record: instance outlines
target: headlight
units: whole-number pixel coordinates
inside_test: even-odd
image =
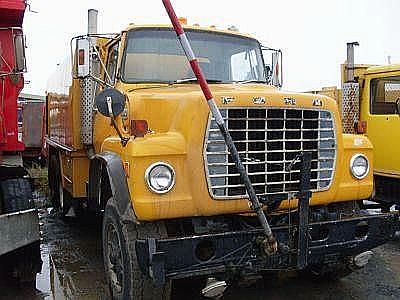
[[[366,156],[362,154],[356,154],[355,156],[354,154],[350,161],[350,169],[353,176],[358,179],[362,179],[366,177],[369,171],[369,164],[368,160]]]
[[[154,192],[159,194],[166,193],[171,190],[174,185],[175,181],[175,173],[172,167],[164,162],[158,162],[153,164],[148,167],[145,174],[145,178],[149,188]]]

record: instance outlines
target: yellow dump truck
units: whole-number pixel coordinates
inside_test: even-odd
[[[171,282],[176,279],[202,277],[208,279],[202,294],[210,296],[222,293],[230,279],[261,274],[265,271],[305,269],[321,276],[341,277],[366,264],[372,253],[370,249],[384,243],[394,235],[397,219],[395,213],[366,214],[358,208],[359,201],[370,197],[373,190],[373,147],[366,136],[343,133],[337,104],[333,99],[320,95],[285,92],[280,90],[280,52],[263,46],[255,39],[232,28],[224,31],[213,27],[184,26],[222,115],[265,212],[278,244],[278,252],[267,254],[261,243],[264,233],[254,212],[235,166],[172,28],[167,25],[131,25],[118,34],[97,34],[96,29],[97,11],[89,10],[89,34],[71,39],[71,55],[50,78],[47,94],[48,120],[46,141],[48,149],[49,181],[53,203],[62,212],[87,210],[103,212],[103,249],[106,277],[114,299],[169,299],[171,290]],[[297,210],[300,197],[307,199],[305,210]],[[271,51],[272,63],[266,60]]]
[[[400,205],[400,157],[399,153],[400,139],[400,65],[376,65],[354,64],[354,46],[359,43],[348,43],[348,52],[347,63],[341,66],[341,76],[342,88],[332,87],[326,87],[314,93],[327,95],[337,100],[342,114],[344,132],[363,134],[372,142],[374,150],[374,168],[373,168],[375,187],[372,199],[381,204],[387,209],[394,204]]]

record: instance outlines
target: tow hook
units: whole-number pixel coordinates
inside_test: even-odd
[[[202,290],[202,296],[207,298],[214,299],[218,299],[222,298],[223,294],[225,291],[227,287],[227,283],[224,281],[220,281],[215,278],[212,277],[207,279],[207,281],[206,285]]]
[[[353,265],[357,267],[357,268],[361,268],[365,266],[369,261],[372,257],[374,253],[371,251],[368,251],[361,253],[353,257],[353,262],[352,260]]]

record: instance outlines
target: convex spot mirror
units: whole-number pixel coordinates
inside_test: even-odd
[[[95,104],[99,112],[103,115],[107,117],[111,117],[111,113],[113,117],[115,117],[121,114],[125,108],[125,104],[126,100],[125,95],[121,93],[121,92],[114,88],[106,88],[98,94],[95,98]]]

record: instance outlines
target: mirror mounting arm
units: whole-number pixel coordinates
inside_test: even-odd
[[[122,146],[125,147],[129,141],[131,139],[128,137],[124,137],[119,129],[119,128],[115,120],[115,119],[112,107],[112,100],[111,96],[106,98],[108,110],[111,122],[111,124],[115,129],[121,141]]]
[[[89,75],[90,78],[104,87],[110,88],[114,88],[114,85],[112,85],[104,81],[103,80],[92,75]]]
[[[101,58],[100,53],[99,53],[97,48],[95,46],[93,49],[101,66],[103,69],[107,78],[110,83],[112,82],[111,78],[104,63]],[[111,86],[109,87],[115,87],[113,86],[109,85]],[[106,84],[107,84],[106,80],[105,83]]]

